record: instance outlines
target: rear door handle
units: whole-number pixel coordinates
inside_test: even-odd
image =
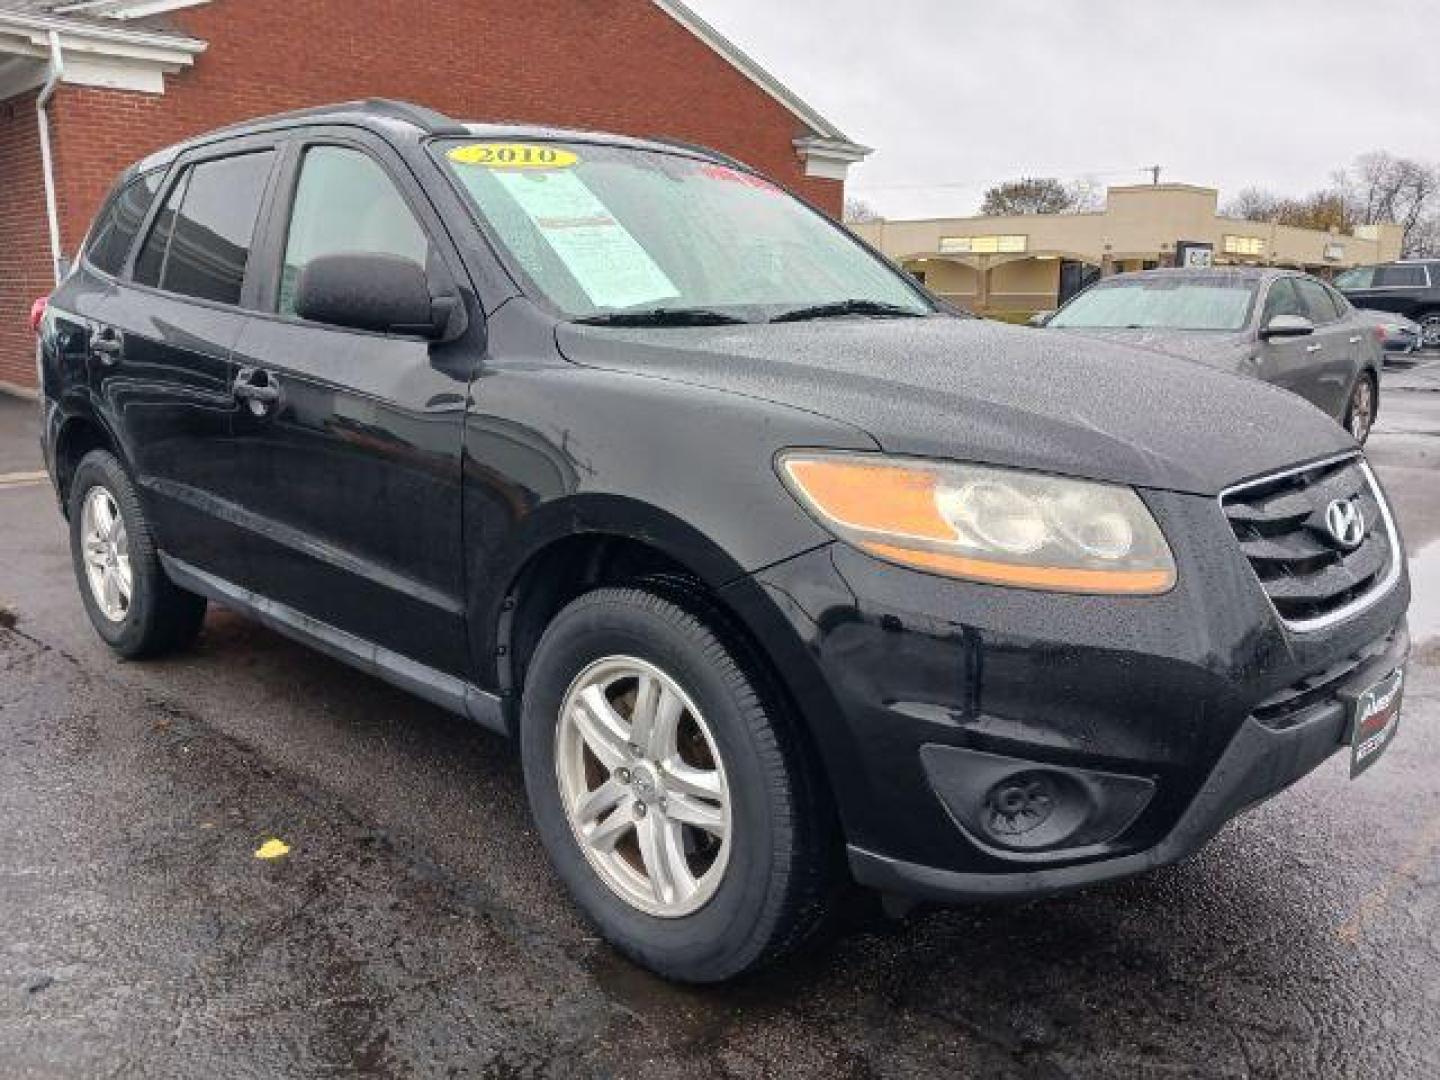
[[[1360,343],[1363,339],[1361,335],[1355,335],[1348,338],[1349,344],[1356,344]]]
[[[262,417],[278,404],[281,398],[281,390],[277,379],[262,368],[242,367],[237,375],[231,391],[236,399],[245,402],[253,416]]]
[[[1319,343],[1314,343],[1307,345],[1305,351],[1312,354],[1322,350],[1323,349],[1323,345]]]
[[[123,342],[118,332],[110,327],[102,327],[92,333],[90,341],[90,353],[103,365],[112,366],[118,363],[123,355],[124,349]]]

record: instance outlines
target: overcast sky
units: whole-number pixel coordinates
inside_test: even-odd
[[[1333,169],[1376,147],[1432,161],[1440,158],[1440,65],[1427,51],[1440,36],[1440,0],[688,0],[689,4],[856,141],[876,148],[869,161],[851,170],[850,191],[890,217],[973,214],[987,185],[1019,175],[1096,178],[1102,185],[1143,182],[1142,166],[1163,165],[1162,179],[1220,187],[1222,199],[1243,186],[1260,185],[1299,195],[1324,185]]]

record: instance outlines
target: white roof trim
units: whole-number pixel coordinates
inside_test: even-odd
[[[211,0],[79,0],[51,10],[55,14],[84,13],[123,21],[156,15],[207,3]]]
[[[804,137],[793,140],[793,144],[804,163],[807,176],[838,180],[846,179],[849,166],[862,160],[870,153],[871,149],[851,142],[813,137]]]
[[[65,84],[103,87],[157,94],[165,93],[164,77],[193,64],[195,57],[207,49],[207,43],[193,38],[101,25],[88,21],[0,10],[0,56],[25,57],[49,64],[49,33],[57,32],[65,61]],[[18,80],[6,80],[4,97],[26,88],[24,75],[15,70]]]
[[[682,25],[796,117],[819,138],[827,142],[856,148],[857,156],[852,160],[858,160],[869,153],[869,149],[851,142],[843,132],[817,112],[716,29],[680,0],[652,0],[655,4]]]
[[[0,9],[0,34],[25,37],[44,47],[44,55],[48,57],[48,31],[55,30],[61,34],[62,46],[97,52],[113,51],[120,55],[138,54],[142,52],[173,57],[178,62],[187,64],[207,48],[207,42],[185,36],[107,26],[55,16],[16,12]]]

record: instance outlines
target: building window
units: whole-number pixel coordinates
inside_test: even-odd
[[[1265,244],[1264,240],[1260,238],[1234,235],[1226,235],[1223,239],[1223,251],[1227,254],[1245,256],[1260,256],[1264,254]]]
[[[944,254],[1000,254],[1025,253],[1028,248],[1028,237],[1024,235],[988,235],[971,237],[941,237],[939,243],[939,251]]]

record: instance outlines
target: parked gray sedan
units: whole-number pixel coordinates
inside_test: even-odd
[[[1377,329],[1383,353],[1395,355],[1408,355],[1420,349],[1423,345],[1424,327],[1405,316],[1391,312],[1357,308],[1357,315],[1374,325]]]
[[[1149,270],[1104,279],[1077,296],[1046,321],[1046,328],[1117,341],[1183,357],[1280,385],[1307,399],[1348,428],[1358,442],[1365,442],[1378,411],[1379,373],[1383,362],[1379,336],[1372,321],[1362,316],[1340,293],[1315,277],[1293,271],[1255,268]]]

